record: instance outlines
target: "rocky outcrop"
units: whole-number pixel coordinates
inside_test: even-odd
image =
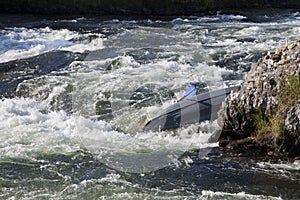
[[[300,39],[286,46],[266,53],[264,57],[259,60],[251,69],[241,87],[240,90],[232,93],[226,98],[219,113],[219,124],[224,127],[220,139],[220,145],[224,146],[232,143],[231,141],[249,138],[253,138],[258,145],[267,147],[271,151],[284,153],[285,152],[290,155],[300,155],[300,120],[299,120],[300,106]]]
[[[291,8],[293,9],[300,8],[300,2],[297,0],[288,0],[284,1],[280,0],[253,0],[250,2],[246,0],[222,0],[224,1],[216,0],[163,0],[165,1],[157,0],[2,0],[0,3],[0,12],[39,14],[93,14],[102,15],[113,14],[124,15],[124,14],[135,15],[198,15],[219,10],[230,9],[253,8]]]

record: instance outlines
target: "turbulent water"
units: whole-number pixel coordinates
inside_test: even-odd
[[[221,15],[202,17],[162,18],[144,20],[138,18],[128,19],[112,17],[101,18],[89,17],[45,17],[10,15],[0,15],[0,131],[0,199],[287,199],[300,199],[300,161],[296,159],[288,160],[265,156],[260,152],[236,152],[219,148],[217,143],[211,142],[210,137],[219,128],[216,122],[205,122],[171,131],[159,132],[142,132],[145,123],[183,96],[185,91],[193,83],[200,87],[198,92],[217,89],[240,84],[253,63],[257,61],[266,51],[284,45],[300,37],[300,13],[293,11],[283,11],[273,15],[253,13],[247,16],[235,15]]]

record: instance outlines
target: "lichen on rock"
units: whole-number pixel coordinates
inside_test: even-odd
[[[284,47],[272,51],[268,51],[251,69],[241,87],[240,90],[232,93],[226,98],[219,113],[219,121],[223,129],[220,139],[220,144],[229,144],[229,141],[250,137],[254,137],[259,146],[266,146],[271,150],[275,152],[285,152],[290,155],[300,155],[299,146],[300,148],[299,126],[298,113],[300,113],[299,106],[296,102],[300,99],[300,39]],[[288,147],[288,144],[295,146],[292,148]],[[292,149],[298,149],[297,153]]]

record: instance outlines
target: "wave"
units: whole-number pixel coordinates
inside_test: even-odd
[[[85,51],[92,51],[104,48],[103,41],[104,39],[101,34],[92,34],[88,33],[82,34],[65,29],[55,30],[48,27],[44,28],[35,29],[25,28],[10,28],[0,31],[0,62],[7,62],[13,60],[35,56],[43,53],[55,50],[63,50],[81,53]]]

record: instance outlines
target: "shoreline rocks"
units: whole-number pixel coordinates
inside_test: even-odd
[[[268,51],[251,69],[241,87],[240,90],[232,93],[226,98],[219,112],[219,124],[224,128],[219,140],[221,146],[225,146],[229,147],[241,140],[245,140],[245,138],[253,138],[253,142],[260,147],[264,147],[266,150],[275,154],[286,154],[290,156],[300,156],[300,39],[284,47],[279,48],[272,51]],[[241,142],[236,146],[245,144]]]
[[[48,14],[74,14],[76,15],[81,14],[104,15],[142,15],[146,16],[155,15],[163,16],[176,15],[197,15],[213,13],[220,10],[227,10],[232,9],[234,10],[260,8],[265,8],[296,9],[300,9],[300,2],[297,0],[288,0],[284,1],[278,0],[254,0],[250,2],[243,0],[226,0],[222,1],[216,0],[167,0],[163,1],[155,0],[90,0],[66,0],[62,1],[52,0],[4,0],[0,2],[0,13],[7,13]]]

